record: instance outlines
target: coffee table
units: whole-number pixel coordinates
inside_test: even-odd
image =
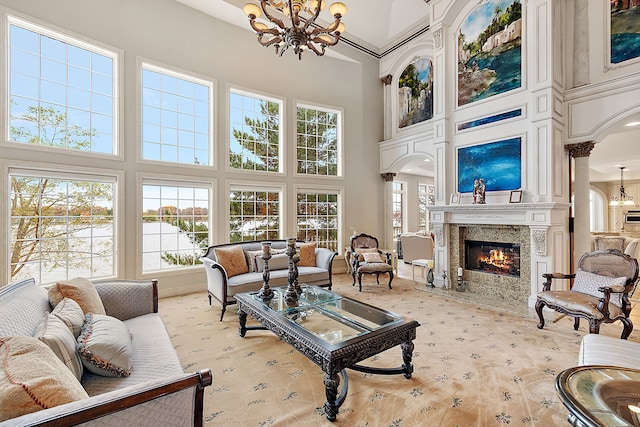
[[[375,374],[403,374],[406,379],[411,378],[413,370],[412,357],[418,322],[315,286],[301,285],[302,291],[295,307],[288,305],[285,299],[286,287],[275,287],[273,300],[263,301],[257,292],[251,292],[236,294],[240,327],[240,336],[244,337],[248,330],[261,329],[270,330],[323,369],[326,399],[324,409],[327,419],[332,421],[336,419],[339,407],[344,403],[348,389],[347,368],[358,371]],[[402,349],[403,365],[396,368],[378,368],[359,365],[361,361],[399,345]],[[246,326],[248,314],[260,322],[263,326]],[[340,378],[338,374],[342,376],[344,383],[339,395]]]
[[[556,377],[556,390],[562,402],[570,412],[568,418],[569,423],[576,427],[593,427],[636,426],[640,425],[640,371],[632,369],[612,366],[587,365],[570,368],[563,371]]]

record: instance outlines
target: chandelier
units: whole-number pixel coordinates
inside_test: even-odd
[[[244,13],[249,17],[251,26],[258,36],[258,41],[261,45],[266,47],[274,45],[276,54],[280,57],[290,46],[301,61],[303,50],[310,49],[319,56],[324,55],[326,46],[333,46],[337,44],[345,28],[341,20],[348,10],[343,2],[334,2],[329,8],[330,14],[334,17],[335,21],[327,27],[323,27],[315,22],[325,5],[325,0],[260,0],[260,6],[253,3],[246,3],[243,8]],[[274,26],[270,27],[263,23],[255,21],[263,14]]]
[[[618,166],[620,169],[621,178],[620,179],[620,186],[619,193],[611,197],[610,206],[630,205],[634,205],[633,198],[627,195],[624,188],[623,179],[623,172],[625,168],[624,166]]]

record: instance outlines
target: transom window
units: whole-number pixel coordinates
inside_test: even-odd
[[[272,172],[282,172],[280,151],[282,136],[281,127],[282,101],[259,96],[234,90],[230,94],[230,166],[237,169]]]
[[[339,193],[313,192],[299,192],[297,195],[297,239],[305,241],[316,241],[319,247],[324,247],[334,251],[338,251],[338,234],[340,205],[339,204]]]
[[[230,203],[230,242],[238,242],[256,240],[280,239],[281,203],[280,203],[282,189],[232,188],[229,195]]]
[[[339,112],[320,109],[316,107],[297,106],[297,131],[296,137],[297,145],[297,172],[302,174],[326,176],[336,176],[340,175],[339,166],[339,136],[340,116]]]
[[[187,267],[200,264],[199,258],[208,246],[209,230],[209,193],[210,187],[198,184],[157,182],[150,180],[145,180],[142,187],[143,209],[142,215],[143,267],[143,273]]]
[[[203,81],[196,78],[143,63],[142,76],[142,151],[144,159],[187,164],[196,164],[211,165],[210,153],[212,129],[211,114],[212,83]]]
[[[10,141],[95,153],[112,154],[116,153],[116,102],[115,89],[117,82],[117,54],[15,18],[9,17],[10,52],[9,57]]]
[[[43,171],[27,171],[15,170],[10,172],[11,189],[7,206],[10,206],[10,243],[11,247],[10,278],[15,281],[32,277],[40,284],[47,284],[80,276],[90,278],[110,277],[115,275],[115,240],[114,203],[116,188],[115,177],[92,177],[68,174],[60,174]]]

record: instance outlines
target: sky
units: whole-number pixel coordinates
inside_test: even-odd
[[[461,25],[462,34],[464,34],[467,42],[470,42],[476,39],[481,32],[484,31],[493,18],[495,8],[499,6],[502,11],[515,2],[515,0],[490,0],[475,8]]]

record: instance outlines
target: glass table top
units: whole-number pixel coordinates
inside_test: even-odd
[[[302,285],[302,293],[299,297],[297,306],[289,306],[285,301],[286,286],[273,288],[274,298],[269,301],[263,301],[257,292],[249,293],[250,297],[255,301],[275,312],[326,342],[333,344],[339,343],[403,320],[401,316],[351,299],[319,287],[314,286]]]
[[[600,366],[582,366],[566,370],[558,376],[557,387],[560,396],[574,408],[582,413],[592,425],[612,427],[617,426],[640,426],[640,371],[616,367]]]

